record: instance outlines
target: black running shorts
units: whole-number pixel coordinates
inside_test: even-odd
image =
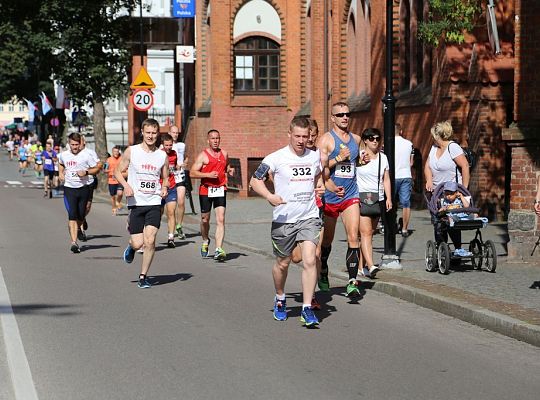
[[[128,207],[129,211],[128,224],[128,230],[131,235],[136,234],[143,233],[144,227],[148,225],[153,226],[159,229],[161,220],[161,205],[153,205],[151,206],[132,206]]]

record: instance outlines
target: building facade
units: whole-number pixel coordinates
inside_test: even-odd
[[[347,101],[353,113],[351,131],[358,134],[367,127],[383,128],[383,99],[385,88],[386,0],[304,0],[300,1],[270,0],[233,0],[225,1],[199,0],[197,4],[197,19],[194,26],[197,57],[193,72],[194,106],[184,133],[188,151],[195,154],[206,145],[206,132],[212,128],[222,132],[222,147],[228,150],[237,173],[230,183],[231,189],[237,189],[241,197],[250,195],[248,184],[250,175],[265,155],[285,145],[289,121],[298,114],[317,119],[321,131],[328,130],[331,103]],[[429,15],[428,0],[394,0],[392,9],[394,47],[393,54],[394,76],[393,88],[396,96],[396,121],[402,124],[405,134],[418,149],[415,166],[415,189],[417,205],[421,205],[423,183],[422,168],[431,144],[430,128],[436,121],[451,120],[458,143],[472,148],[480,157],[472,178],[471,187],[480,205],[492,220],[503,218],[508,211],[508,183],[507,146],[501,132],[513,121],[514,29],[514,0],[497,2],[497,16],[502,54],[496,57],[491,48],[485,26],[476,29],[462,46],[426,47],[418,38],[418,24]]]

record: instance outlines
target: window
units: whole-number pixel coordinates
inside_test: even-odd
[[[19,103],[18,107],[18,111],[20,111],[21,112],[25,110],[25,108],[24,104],[20,103]]]
[[[279,45],[273,41],[263,37],[250,37],[239,42],[234,48],[234,82],[235,94],[247,93],[252,94],[278,94],[280,89],[279,80],[279,70],[280,52]]]
[[[3,112],[4,110],[4,105],[2,104],[0,104],[0,112]]]
[[[8,111],[13,112],[14,110],[14,105],[11,103],[9,103],[8,107]]]

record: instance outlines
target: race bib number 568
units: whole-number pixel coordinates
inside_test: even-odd
[[[144,193],[154,193],[156,189],[156,181],[140,181],[140,191]]]

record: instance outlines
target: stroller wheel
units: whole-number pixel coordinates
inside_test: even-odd
[[[438,249],[438,264],[439,272],[444,275],[448,274],[449,273],[450,263],[450,252],[448,244],[444,242],[443,242],[439,244]]]
[[[426,271],[431,272],[432,272],[436,271],[437,267],[437,249],[435,244],[433,241],[429,240],[426,244],[425,257],[425,261]]]
[[[472,254],[471,261],[474,269],[479,270],[481,269],[483,261],[483,257],[482,246],[481,242],[477,239],[475,239],[470,242],[469,246],[469,250]]]
[[[484,252],[485,268],[490,272],[495,272],[497,264],[497,256],[496,249],[494,244],[491,240],[487,240],[484,244]]]

